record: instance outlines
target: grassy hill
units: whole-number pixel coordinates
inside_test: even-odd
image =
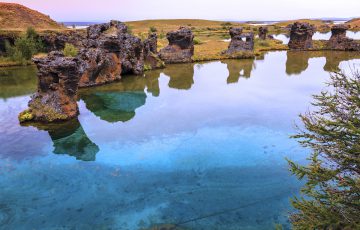
[[[21,31],[25,30],[29,27],[33,27],[37,30],[58,30],[65,29],[65,27],[59,24],[50,18],[50,17],[39,12],[28,8],[19,4],[9,3],[4,3],[0,2],[0,30],[4,30],[8,31],[10,30]]]
[[[345,23],[347,24],[351,27],[350,28],[357,30],[360,30],[360,18],[355,18]]]

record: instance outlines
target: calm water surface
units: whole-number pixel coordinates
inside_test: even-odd
[[[61,125],[36,125],[20,126],[17,119],[18,113],[26,108],[30,95],[36,88],[36,70],[32,67],[0,70],[0,229],[147,229],[160,224],[174,224],[180,229],[271,229],[278,223],[289,229],[288,216],[291,211],[289,198],[297,194],[302,184],[288,172],[285,156],[304,164],[308,152],[288,136],[295,133],[294,124],[299,122],[298,114],[310,109],[311,95],[323,90],[330,71],[350,68],[360,63],[360,54],[341,52],[272,52],[257,60],[232,60],[198,64],[172,65],[163,70],[147,72],[145,77],[126,76],[121,82],[95,88],[81,90],[79,98],[80,116],[76,119]]]

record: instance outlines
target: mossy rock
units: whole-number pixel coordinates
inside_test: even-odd
[[[34,118],[34,116],[29,109],[27,110],[26,110],[20,113],[18,117],[18,118],[21,124],[22,123],[29,121],[32,121]]]

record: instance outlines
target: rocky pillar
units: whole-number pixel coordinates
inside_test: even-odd
[[[29,102],[29,108],[20,114],[19,117],[20,122],[30,121],[51,122],[68,120],[77,116],[79,112],[77,104],[77,94],[79,79],[85,68],[85,63],[78,58],[66,57],[60,52],[51,52],[46,58],[34,58],[33,60],[38,68],[38,91],[34,94]]]
[[[194,53],[194,44],[193,42],[194,36],[190,28],[184,27],[180,27],[179,30],[167,33],[167,38],[169,42],[168,46],[160,50],[159,55],[160,58],[166,63],[183,63],[192,62],[192,57]]]
[[[346,36],[346,32],[349,28],[348,25],[340,24],[342,25],[334,25],[331,29],[332,35],[327,44],[327,48],[333,50],[341,50],[346,51],[344,50],[353,51],[360,51],[360,43],[357,42],[352,39],[351,39]]]
[[[153,33],[149,34],[148,38],[144,40],[144,52],[143,50],[144,56],[144,61],[145,63],[144,68],[147,70],[160,68],[164,68],[165,66],[164,62],[162,61],[158,55],[157,48],[157,35],[156,33]]]
[[[232,28],[228,31],[231,37],[231,41],[230,43],[227,51],[224,52],[227,54],[233,54],[237,52],[244,51],[253,51],[254,47],[254,34],[252,33],[242,33],[243,30],[242,27]]]
[[[259,27],[259,39],[264,40],[266,40],[268,31],[268,28],[266,27],[261,27],[263,26]]]
[[[290,49],[303,50],[311,49],[313,46],[312,39],[315,29],[314,27],[307,23],[303,23],[297,22],[291,26],[290,35],[290,40],[288,45]]]

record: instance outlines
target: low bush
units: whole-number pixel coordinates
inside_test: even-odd
[[[157,32],[157,28],[153,26],[152,26],[150,27],[149,28],[149,33],[156,33]]]
[[[33,55],[38,53],[42,51],[43,49],[43,45],[37,33],[33,28],[29,27],[26,32],[26,34],[16,39],[14,43],[14,46],[11,46],[9,42],[5,43],[6,56],[10,58],[13,61],[18,62],[24,64],[31,59]]]
[[[74,45],[67,43],[66,43],[64,48],[63,50],[63,54],[68,57],[74,57],[78,55],[78,50]]]

